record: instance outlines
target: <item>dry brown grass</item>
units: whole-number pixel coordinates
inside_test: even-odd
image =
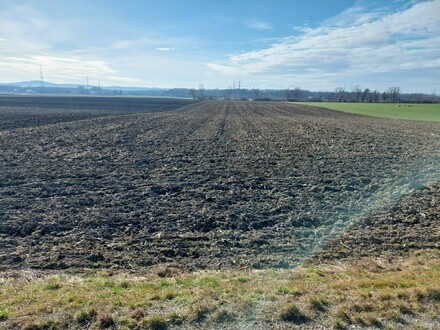
[[[166,277],[156,272],[139,277],[123,274],[98,273],[80,276],[66,275],[61,273],[48,275],[44,273],[25,271],[21,273],[3,273],[0,283],[0,327],[28,328],[82,326],[129,329],[141,326],[153,329],[162,329],[183,323],[204,325],[234,322],[285,322],[297,324],[319,322],[341,329],[350,325],[385,327],[390,326],[402,318],[415,320],[426,319],[436,324],[440,322],[436,312],[440,307],[440,251],[426,251],[404,259],[387,260],[379,259],[364,259],[351,264],[338,263],[316,266],[305,266],[290,270],[257,270],[217,272],[211,271],[173,275],[166,271]]]

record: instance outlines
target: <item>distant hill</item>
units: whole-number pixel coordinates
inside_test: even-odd
[[[102,89],[120,90],[125,91],[131,91],[152,90],[166,90],[166,89],[154,87],[133,87],[111,86],[101,86]],[[23,88],[30,87],[34,88],[37,87],[41,87],[41,80],[33,80],[31,81],[14,82],[8,83],[0,83],[0,85],[14,86]],[[54,83],[46,81],[44,83],[44,87],[65,88],[76,88],[79,86],[87,87],[85,84],[66,84]],[[95,87],[99,86],[89,85],[90,88]]]

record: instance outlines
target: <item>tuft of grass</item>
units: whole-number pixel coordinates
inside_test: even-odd
[[[178,293],[176,291],[172,290],[168,290],[164,292],[163,297],[164,300],[171,300],[178,296]]]
[[[337,319],[345,324],[351,324],[352,322],[352,320],[346,308],[339,308],[336,313],[335,316]]]
[[[219,277],[215,276],[205,276],[201,278],[200,278],[198,282],[199,284],[200,285],[204,287],[216,288],[220,286],[221,281]]]
[[[145,317],[146,316],[146,312],[142,309],[140,308],[136,308],[130,313],[130,317],[134,319],[139,319],[139,320]]]
[[[54,330],[62,328],[60,327],[62,326],[55,321],[53,320],[41,320],[43,321],[39,321],[32,323],[25,324],[22,328],[24,330]]]
[[[310,319],[293,303],[288,303],[283,309],[282,307],[279,317],[282,321],[291,322],[291,323],[300,324],[307,322]]]
[[[327,309],[329,305],[329,301],[324,297],[318,295],[314,295],[309,298],[309,301],[311,308],[317,311],[321,312],[325,312]]]
[[[45,285],[45,289],[48,290],[57,290],[61,288],[63,286],[60,283],[52,281],[51,281]]]
[[[173,277],[179,274],[179,272],[177,268],[171,267],[166,267],[164,268],[159,268],[156,272],[157,276],[164,278],[165,277]]]
[[[125,289],[130,288],[131,284],[129,281],[125,280],[123,281],[119,284],[119,287]]]
[[[231,312],[224,308],[223,308],[214,312],[211,317],[211,320],[216,323],[222,323],[233,322],[236,318],[235,314]]]
[[[340,320],[336,320],[334,325],[333,328],[337,330],[343,330],[347,329],[347,325],[341,321]]]
[[[250,278],[246,276],[241,276],[237,278],[237,281],[241,283],[246,283],[252,280],[250,279],[252,278]]]
[[[201,322],[205,320],[215,309],[214,307],[210,306],[206,305],[208,304],[199,303],[191,307],[188,314],[188,318],[190,321],[197,322]]]
[[[140,327],[152,330],[166,330],[167,328],[167,323],[165,319],[162,316],[158,315],[152,315],[142,320],[140,324]]]
[[[182,324],[184,320],[182,316],[176,312],[172,312],[169,316],[169,320],[174,324],[179,325],[177,324]]]
[[[104,313],[98,316],[98,324],[101,329],[105,329],[112,328],[116,326],[116,323],[114,318],[112,314],[108,313]]]
[[[406,304],[402,302],[399,302],[397,306],[398,310],[399,310],[400,314],[413,315],[414,313],[414,311]]]
[[[0,309],[0,323],[1,321],[5,321],[10,317],[10,313],[8,309]]]
[[[80,310],[76,316],[75,317],[76,322],[82,325],[89,324],[87,323],[92,323],[97,314],[97,311],[93,308],[89,309],[86,309]]]
[[[440,288],[428,288],[427,295],[428,299],[429,299],[436,302],[440,302]]]

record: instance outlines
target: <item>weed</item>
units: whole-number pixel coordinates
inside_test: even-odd
[[[5,309],[0,309],[0,322],[3,321],[7,320],[9,318],[10,314],[9,310]]]

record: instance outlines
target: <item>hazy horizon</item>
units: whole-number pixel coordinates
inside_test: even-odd
[[[227,88],[240,80],[242,88],[278,89],[299,87],[310,90],[333,90],[337,87],[344,87],[349,91],[352,85],[384,91],[391,86],[400,86],[403,93],[414,92],[432,93],[440,90],[440,0],[348,1],[281,1],[253,0],[212,2],[204,1],[84,1],[69,1],[29,0],[19,1],[4,0],[0,5],[0,83],[39,80],[41,65],[45,80],[55,83],[84,84],[87,76],[91,85],[137,87],[182,88],[197,88],[201,83],[206,88]]]

